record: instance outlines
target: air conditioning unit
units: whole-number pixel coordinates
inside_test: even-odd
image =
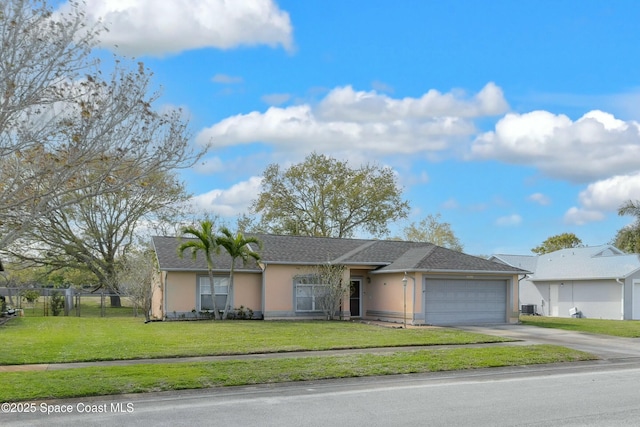
[[[535,309],[537,308],[535,304],[527,304],[525,305],[521,305],[521,314],[528,315],[535,315],[537,310]]]

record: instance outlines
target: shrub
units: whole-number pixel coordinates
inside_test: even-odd
[[[242,305],[238,308],[234,309],[234,316],[233,318],[240,320],[245,320],[252,319],[254,314],[253,310],[249,308]]]
[[[40,296],[40,292],[34,289],[26,289],[28,290],[24,290],[21,294],[22,297],[26,299],[28,303],[33,304]]]
[[[51,311],[54,316],[58,316],[64,310],[65,299],[63,294],[57,291],[53,291],[51,295],[50,304]]]

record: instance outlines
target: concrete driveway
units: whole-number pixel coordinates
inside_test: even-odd
[[[553,344],[588,352],[607,360],[630,358],[640,358],[640,338],[623,338],[579,332],[517,324],[502,324],[500,325],[466,326],[461,327],[457,329],[485,334],[521,340],[525,343],[540,344]]]

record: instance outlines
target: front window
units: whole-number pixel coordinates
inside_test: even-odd
[[[222,310],[225,308],[228,292],[229,277],[225,276],[214,276],[214,290],[215,294],[212,293],[211,284],[208,276],[201,276],[199,278],[198,305],[199,303],[198,311],[213,310],[213,298],[215,296],[217,309]]]
[[[327,289],[327,285],[318,283],[320,281],[317,275],[309,275],[307,276],[299,276],[294,279],[296,300],[296,311],[322,311],[323,309],[321,304],[322,298],[326,293]]]

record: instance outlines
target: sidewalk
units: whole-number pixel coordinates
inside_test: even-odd
[[[410,351],[444,349],[465,347],[466,348],[474,348],[496,346],[514,346],[529,345],[533,344],[525,341],[513,341],[507,342],[472,344],[448,345],[407,346],[399,347],[384,347],[331,350],[266,353],[208,356],[183,357],[148,359],[135,359],[104,361],[63,363],[11,365],[0,365],[0,372],[46,371],[93,367],[127,366],[145,364],[197,363],[202,362],[212,362],[230,360],[268,359],[279,358],[321,357],[328,356],[371,353],[378,354],[391,353],[399,351]]]

